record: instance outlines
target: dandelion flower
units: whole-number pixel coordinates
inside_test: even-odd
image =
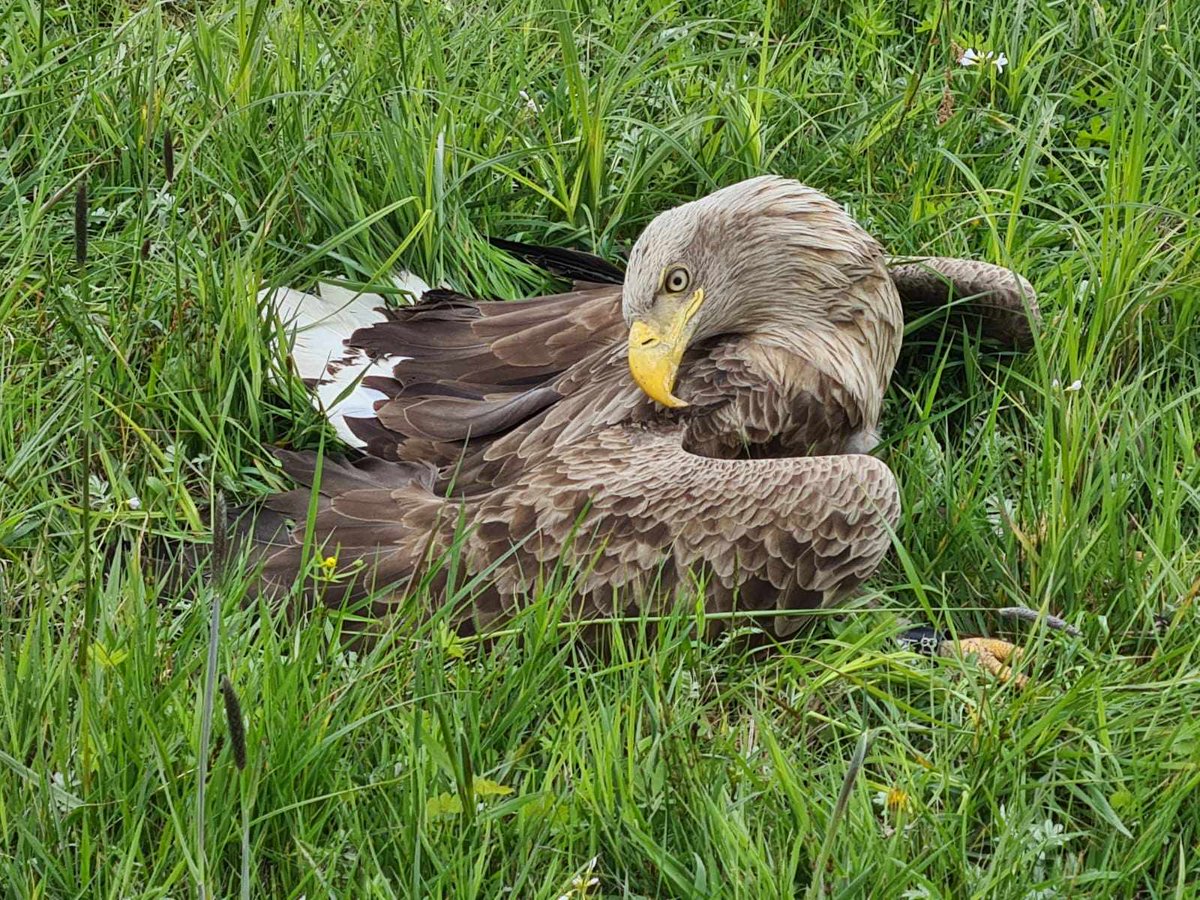
[[[886,800],[886,807],[892,812],[910,811],[912,807],[912,803],[910,795],[901,788],[893,786],[887,793]]]
[[[876,806],[894,813],[911,811],[912,807],[911,796],[904,790],[897,786],[893,786],[887,790],[878,792],[873,801]]]

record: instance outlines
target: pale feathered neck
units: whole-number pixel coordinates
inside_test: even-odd
[[[766,346],[779,348],[804,359],[814,368],[840,385],[859,402],[869,428],[875,429],[881,412],[883,398],[898,356],[903,328],[903,316],[897,291],[885,272],[884,277],[869,279],[855,288],[858,313],[843,318],[814,321],[807,316],[792,317],[782,308],[774,320],[746,335],[749,339]]]

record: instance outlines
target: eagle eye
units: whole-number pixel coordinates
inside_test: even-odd
[[[681,266],[673,268],[667,272],[664,278],[663,285],[668,292],[675,293],[679,293],[685,291],[688,287],[690,283],[690,274],[686,268]]]

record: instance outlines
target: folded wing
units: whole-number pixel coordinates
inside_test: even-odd
[[[312,490],[317,494],[311,537],[319,557],[335,557],[337,570],[322,578],[317,568],[308,595],[334,605],[357,604],[371,596],[371,614],[380,616],[432,571],[434,579],[427,597],[445,597],[446,559],[454,551],[465,571],[490,573],[451,619],[469,630],[497,625],[513,614],[553,569],[563,566],[578,572],[576,615],[585,618],[662,613],[678,589],[688,589],[695,572],[709,579],[709,612],[758,614],[758,624],[779,638],[794,634],[806,619],[793,613],[816,609],[846,596],[873,572],[888,549],[900,508],[894,476],[881,461],[864,455],[718,461],[684,451],[681,430],[618,426],[597,431],[529,468],[521,482],[466,501],[441,499],[429,489],[428,470],[406,463],[325,461],[320,483],[310,454],[282,454],[286,470],[305,487],[271,499],[265,519],[278,530],[275,539],[258,543],[267,589],[286,589],[301,566]],[[716,628],[729,623],[718,615]]]

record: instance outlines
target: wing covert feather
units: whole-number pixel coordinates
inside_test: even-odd
[[[865,455],[729,460],[700,457],[681,448],[682,431],[616,426],[566,448],[559,457],[530,471],[524,485],[487,500],[473,518],[479,528],[475,551],[489,560],[513,546],[518,534],[506,522],[533,526],[534,537],[520,548],[530,570],[563,560],[590,565],[582,589],[593,596],[595,609],[606,615],[622,612],[601,600],[621,587],[644,588],[648,577],[664,580],[659,563],[669,562],[669,583],[681,584],[692,569],[708,569],[722,591],[736,593],[741,585],[755,582],[772,595],[778,611],[834,603],[865,581],[886,554],[899,513],[899,496],[893,475],[883,462]],[[800,619],[780,615],[773,628],[780,637],[799,627]]]
[[[620,425],[602,429],[531,465],[521,482],[466,501],[446,500],[429,491],[426,473],[403,467],[371,488],[355,469],[361,464],[326,460],[314,528],[316,543],[356,575],[321,588],[325,603],[343,604],[364,596],[373,585],[395,585],[395,591],[375,599],[374,614],[383,616],[430,564],[451,547],[461,518],[467,529],[461,552],[468,571],[491,573],[471,607],[454,613],[459,626],[481,629],[502,620],[527,599],[548,572],[560,566],[578,567],[579,616],[608,616],[667,612],[675,590],[688,585],[695,571],[710,577],[708,608],[712,612],[753,611],[768,613],[757,624],[781,639],[795,633],[805,619],[788,613],[836,603],[869,577],[888,550],[900,510],[895,478],[884,463],[865,455],[730,460],[701,457],[682,449],[682,429]],[[283,590],[299,570],[309,492],[301,489],[271,498],[267,511],[281,529],[282,540],[260,543],[265,586]],[[286,468],[311,481],[312,463],[302,455],[283,454]],[[400,465],[372,460],[371,468]]]

